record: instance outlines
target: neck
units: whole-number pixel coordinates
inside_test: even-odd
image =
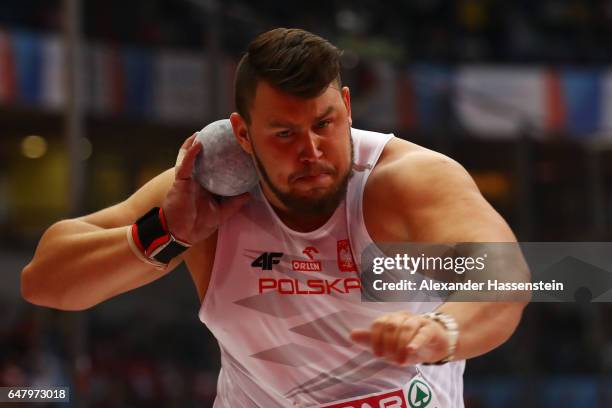
[[[262,188],[264,197],[268,202],[281,221],[289,228],[298,232],[310,232],[316,230],[327,222],[335,212],[335,208],[323,214],[311,214],[292,211],[285,206],[274,194],[265,187]]]
[[[304,215],[302,214],[298,215],[272,205],[272,207],[283,223],[289,228],[295,231],[302,232],[311,232],[323,226],[330,218],[333,215],[334,211],[324,215]]]

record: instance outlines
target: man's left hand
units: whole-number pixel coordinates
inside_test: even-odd
[[[411,365],[423,363],[434,363],[448,357],[449,345],[449,336],[443,325],[422,315],[408,312],[396,312],[382,315],[374,321],[369,330],[365,329],[356,329],[351,332],[351,339],[355,343],[368,348],[377,356],[400,365]]]

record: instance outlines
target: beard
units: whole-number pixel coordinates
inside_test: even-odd
[[[264,182],[272,192],[291,213],[298,213],[304,216],[319,216],[328,214],[334,211],[345,197],[349,180],[353,173],[354,151],[352,136],[349,127],[350,155],[350,164],[347,170],[334,185],[330,187],[330,190],[323,195],[315,197],[310,197],[282,191],[271,179],[263,164],[260,160],[253,144],[253,155],[256,166]],[[321,165],[308,165],[307,167],[296,174],[289,177],[289,181],[294,180],[302,175],[307,175],[314,169],[323,170],[329,173],[333,176],[337,176],[337,171],[332,168],[325,167],[321,169]]]

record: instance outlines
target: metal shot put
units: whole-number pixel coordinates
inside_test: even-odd
[[[258,176],[252,158],[240,146],[236,140],[229,120],[219,120],[208,125],[198,132],[194,142],[202,144],[202,149],[195,161],[193,171],[193,177],[208,191],[221,196],[236,196],[250,191],[258,182]]]

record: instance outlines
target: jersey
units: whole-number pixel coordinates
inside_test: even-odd
[[[374,319],[385,313],[402,310],[421,313],[433,310],[438,304],[417,301],[400,303],[361,302],[359,266],[360,255],[374,244],[366,229],[363,213],[363,193],[368,178],[386,144],[394,135],[351,129],[354,151],[354,170],[348,182],[346,196],[326,223],[312,232],[293,231],[281,221],[258,186],[252,193],[252,199],[219,228],[215,257],[208,290],[199,312],[199,318],[212,332],[220,345],[221,363],[215,408],[238,407],[376,407],[376,395],[388,395],[380,406],[395,407],[463,408],[463,381],[464,361],[456,361],[440,366],[398,366],[377,357],[349,340],[350,331],[355,328],[368,328]],[[390,398],[404,399],[395,405]],[[356,405],[350,401],[367,401]]]

